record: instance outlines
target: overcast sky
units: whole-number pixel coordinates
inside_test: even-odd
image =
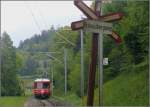
[[[54,25],[55,28],[67,25],[70,26],[70,24],[72,21],[76,21],[81,19],[81,15],[85,17],[82,13],[78,8],[74,6],[73,1],[1,1],[1,32],[5,31],[10,35],[12,40],[13,40],[15,46],[18,46],[20,41],[20,40],[24,40],[27,38],[29,38],[35,34],[39,34],[42,32],[39,30],[45,30],[49,29],[51,25]],[[93,2],[89,1],[84,2],[89,6]],[[39,28],[38,29],[38,24],[41,27]],[[37,20],[37,25],[36,23]]]

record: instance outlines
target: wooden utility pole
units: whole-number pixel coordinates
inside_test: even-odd
[[[97,62],[96,64],[97,60],[96,62],[97,58],[98,46],[98,35],[95,33],[94,32],[92,39],[92,49],[91,60],[92,58],[89,71],[88,76],[88,86],[87,101],[87,106],[92,106],[93,104],[94,90],[95,80],[96,66]]]
[[[88,76],[89,74],[88,81],[88,89],[87,102],[87,106],[93,106],[94,94],[95,77],[96,71],[97,60],[98,46],[98,41],[99,33],[93,33],[92,40],[92,46],[91,61],[89,73]],[[97,16],[100,16],[100,10],[101,12],[100,8],[100,4],[101,0],[95,0],[95,12]]]

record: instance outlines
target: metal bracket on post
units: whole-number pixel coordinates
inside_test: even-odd
[[[54,86],[53,81],[53,65],[51,61],[50,63],[50,67],[51,79],[51,88],[50,86],[51,90],[51,94],[53,97],[53,92],[54,91],[53,87],[54,89],[53,84]]]
[[[64,63],[65,75],[65,96],[67,93],[67,51],[64,47]]]
[[[99,74],[99,106],[102,107],[103,105],[103,31],[99,33],[98,44],[98,60]],[[94,6],[98,8],[96,9],[99,10],[99,14],[97,15],[102,16],[102,0],[95,0],[97,1],[96,5],[98,6]]]
[[[98,57],[99,65],[98,63],[99,71],[99,105],[102,107],[103,105],[103,33],[102,31],[99,35],[98,46]]]
[[[2,73],[1,62],[2,62],[1,59],[2,61],[1,55],[2,57],[2,39],[0,34],[0,98],[1,96],[2,83],[1,80],[2,75],[1,77]]]
[[[81,44],[81,78],[80,76],[81,80],[81,85],[80,83],[81,87],[80,85],[81,89],[81,97],[85,96],[84,95],[84,61],[83,48],[83,30],[81,28],[80,32]]]

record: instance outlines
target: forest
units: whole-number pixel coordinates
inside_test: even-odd
[[[6,32],[2,33],[1,44],[1,50],[2,88],[2,96],[22,96],[25,90],[24,85],[22,79],[26,77],[33,79],[40,78],[45,76],[51,79],[52,69],[54,73],[54,96],[64,96],[64,49],[66,49],[67,55],[67,96],[72,97],[76,100],[83,100],[80,102],[74,102],[77,104],[84,105],[86,104],[87,86],[88,75],[90,60],[91,52],[91,48],[92,34],[90,33],[84,32],[84,88],[84,97],[81,97],[80,86],[80,66],[81,68],[80,59],[81,59],[80,52],[80,31],[63,30],[66,29],[70,29],[69,25],[55,29],[52,25],[48,30],[43,30],[40,35],[35,34],[32,37],[20,42],[19,47],[14,47],[10,35]],[[138,1],[140,2],[126,0],[120,1],[114,0],[112,3],[103,5],[103,14],[111,13],[121,11],[124,15],[123,19],[117,22],[113,22],[113,30],[118,32],[122,39],[122,44],[116,44],[114,40],[107,35],[102,36],[104,40],[103,42],[104,58],[109,58],[109,65],[104,66],[104,105],[109,106],[109,105],[114,106],[118,105],[143,106],[148,105],[148,100],[149,96],[148,92],[149,88],[148,82],[149,78],[148,73],[149,69],[148,65],[149,65],[149,24],[149,1]],[[97,68],[96,77],[95,90],[94,105],[98,105],[98,70]],[[66,38],[74,44],[71,44],[61,36],[62,35]],[[49,58],[49,54],[50,55],[56,58],[56,59]]]

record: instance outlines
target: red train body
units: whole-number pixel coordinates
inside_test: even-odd
[[[34,81],[33,90],[33,95],[37,98],[49,98],[51,96],[51,92],[50,87],[51,89],[51,84],[49,79],[37,79]]]

